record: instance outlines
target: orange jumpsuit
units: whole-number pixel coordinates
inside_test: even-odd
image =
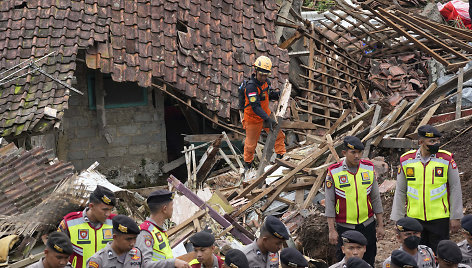
[[[263,124],[264,120],[254,112],[252,105],[260,105],[261,107],[268,116],[270,116],[271,112],[269,108],[269,98],[268,89],[269,85],[266,81],[261,87],[256,86],[257,92],[246,87],[244,116],[243,121],[243,127],[246,131],[246,137],[244,147],[244,161],[248,163],[253,161],[256,146],[263,128]],[[275,144],[275,153],[283,155],[286,151],[284,142],[285,136],[283,132],[279,130]],[[271,131],[267,128],[263,129],[268,133]],[[261,91],[263,95],[261,99]],[[255,79],[253,75],[253,79]]]

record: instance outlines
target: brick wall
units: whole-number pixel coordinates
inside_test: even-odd
[[[69,108],[65,113],[63,121],[64,130],[58,143],[58,156],[72,162],[78,170],[85,169],[97,160],[100,164],[98,170],[104,174],[117,185],[125,186],[129,185],[140,186],[144,184],[155,183],[159,170],[159,166],[167,161],[166,148],[166,138],[164,116],[164,99],[160,92],[155,93],[156,108],[152,102],[152,89],[147,90],[148,102],[146,106],[106,109],[107,132],[112,135],[112,142],[108,143],[104,136],[99,135],[97,112],[89,108],[88,94],[86,74],[87,70],[83,64],[78,64],[76,74],[78,83],[74,87],[84,92],[84,96],[72,92],[69,101]]]

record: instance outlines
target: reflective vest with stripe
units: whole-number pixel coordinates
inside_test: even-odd
[[[335,219],[337,223],[360,224],[372,217],[374,213],[372,208],[370,195],[374,179],[374,167],[373,163],[367,160],[360,160],[359,166],[357,172],[353,174],[343,168],[342,162],[331,165],[328,169],[329,173],[333,180],[335,189],[336,214]]]
[[[451,153],[444,150],[439,150],[439,152],[431,156],[430,161],[425,164],[421,163],[421,159],[416,158],[417,150],[412,150],[402,155],[400,159],[401,164],[407,183],[407,216],[425,221],[427,221],[444,218],[449,218],[450,213],[449,209],[447,175],[449,165],[453,158]]]
[[[146,231],[150,233],[154,241],[153,246],[153,256],[151,260],[156,261],[174,258],[172,251],[166,232],[162,230],[151,222],[146,220],[140,225],[140,229]]]
[[[89,223],[85,221],[82,212],[73,212],[65,216],[64,220],[68,229],[74,252],[70,257],[70,262],[74,268],[86,268],[86,261],[98,251],[104,248],[107,244],[109,242],[113,241],[113,231],[112,218],[116,215],[114,214],[110,215],[106,220],[104,224],[102,224],[96,229],[92,227]]]
[[[253,110],[250,104],[249,98],[254,97],[256,96],[248,96],[247,92],[245,92],[245,99],[244,120],[247,122],[254,123],[258,123],[263,122],[263,119],[256,114]],[[257,88],[257,93],[260,97],[263,93],[264,99],[265,100],[260,100],[260,104],[262,109],[270,116],[271,112],[269,108],[269,98],[268,91],[269,86],[267,82],[266,82],[260,87],[256,86]]]

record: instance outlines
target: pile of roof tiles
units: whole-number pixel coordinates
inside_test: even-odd
[[[371,66],[369,78],[372,84],[372,89],[370,98],[371,102],[383,97],[387,97],[390,103],[395,106],[397,104],[403,99],[405,99],[409,101],[414,99],[424,91],[428,85],[428,73],[427,60],[430,58],[419,55],[409,54],[406,55],[379,60],[380,59],[371,59]]]

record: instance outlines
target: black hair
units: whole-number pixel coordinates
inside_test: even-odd
[[[169,202],[155,203],[149,203],[148,206],[150,210],[151,214],[154,214],[159,212],[163,207],[171,202],[172,201],[167,201]]]

